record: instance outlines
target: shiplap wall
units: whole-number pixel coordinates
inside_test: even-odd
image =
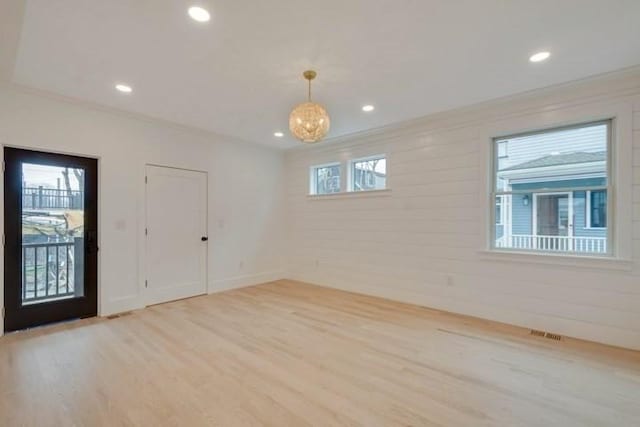
[[[428,117],[395,127],[289,151],[286,156],[288,247],[288,273],[293,279],[392,299],[629,348],[640,349],[640,70],[636,69],[587,81],[565,85]],[[540,264],[526,260],[495,259],[484,253],[487,193],[483,168],[484,144],[489,144],[485,131],[499,123],[510,129],[517,123],[529,123],[522,130],[567,109],[585,108],[621,102],[633,105],[633,126],[629,119],[626,144],[633,144],[633,222],[628,222],[623,233],[632,234],[633,253],[623,269],[608,268],[600,264],[572,265]],[[388,154],[389,193],[308,197],[309,166],[379,153]]]

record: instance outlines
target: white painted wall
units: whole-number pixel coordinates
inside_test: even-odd
[[[554,88],[429,117],[392,128],[288,152],[286,158],[289,278],[397,300],[620,346],[640,349],[640,71],[636,69],[592,80]],[[618,213],[621,228],[616,232],[621,244],[619,255],[628,262],[565,262],[554,259],[541,265],[529,256],[498,257],[486,253],[486,230],[488,203],[486,181],[488,173],[487,152],[491,136],[529,130],[574,121],[588,121],[613,111],[622,112],[618,134],[621,149],[619,161],[628,174],[621,173],[615,189],[623,210]],[[309,166],[387,152],[390,189],[388,193],[308,197]]]
[[[152,120],[148,120],[52,98],[11,87],[0,87],[0,143],[5,145],[99,157],[99,224],[100,230],[99,275],[99,313],[103,315],[143,307],[143,270],[140,265],[144,225],[144,170],[147,163],[207,171],[209,179],[209,229],[208,280],[209,292],[258,283],[282,277],[284,265],[283,249],[283,154],[278,151]],[[4,295],[0,291],[0,307]]]
[[[10,87],[0,87],[0,140],[2,144],[100,157],[100,311],[102,315],[142,307],[142,278],[140,264],[143,236],[144,164],[154,163],[207,171],[209,175],[209,288],[210,292],[285,277],[360,292],[621,346],[640,349],[640,72],[636,71],[432,116],[393,128],[287,152],[284,161],[282,153],[159,122],[76,104]],[[625,199],[631,207],[627,213],[634,222],[620,233],[630,236],[630,262],[613,268],[605,264],[567,265],[541,264],[488,257],[484,252],[486,219],[483,156],[489,130],[527,130],[565,116],[567,111],[591,111],[619,104],[631,105],[628,135],[623,142],[634,147],[626,160],[634,165]],[[382,194],[315,198],[307,197],[309,165],[386,152],[391,192]],[[284,273],[283,253],[288,258],[288,274]]]

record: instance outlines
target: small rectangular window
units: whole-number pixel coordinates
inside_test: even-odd
[[[504,250],[611,255],[611,236],[607,229],[607,222],[610,218],[607,194],[612,189],[609,169],[611,120],[594,123],[498,138],[493,140],[493,189],[491,197],[494,220],[492,225],[493,247]],[[508,157],[505,151],[508,144]]]
[[[311,170],[311,194],[321,195],[326,194],[340,193],[340,179],[341,169],[340,164],[334,164],[312,167]]]
[[[589,228],[607,228],[607,194],[606,190],[598,190],[596,191],[588,191],[586,199],[587,200],[586,207],[586,223]]]
[[[358,159],[351,162],[351,170],[350,172],[351,180],[350,191],[361,191],[380,190],[386,188],[387,173],[386,166],[386,156],[377,156],[363,159]]]

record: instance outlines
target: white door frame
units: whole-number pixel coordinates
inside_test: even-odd
[[[205,223],[206,235],[211,242],[211,237],[209,233],[208,214],[209,207],[208,198],[209,193],[208,188],[208,172],[201,170],[177,167],[151,163],[146,163],[143,170],[144,176],[144,226],[142,233],[143,244],[141,245],[142,255],[140,259],[141,275],[141,286],[142,306],[147,307],[156,303],[149,303],[149,295],[147,286],[148,252],[147,242],[148,218],[148,205],[147,200],[148,194],[147,179],[147,172],[149,167],[164,168],[178,170],[201,173],[205,175]],[[209,294],[209,261],[209,245],[207,244],[205,249],[206,253],[205,260],[205,292]]]

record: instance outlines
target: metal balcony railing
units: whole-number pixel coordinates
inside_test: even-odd
[[[22,245],[22,277],[23,303],[28,303],[73,296],[75,292],[75,264],[76,247],[84,240],[78,239],[74,242],[50,243],[30,243]]]
[[[81,210],[83,207],[83,192],[75,190],[70,190],[52,189],[40,187],[22,187],[22,204],[23,210],[30,209],[62,209]]]

